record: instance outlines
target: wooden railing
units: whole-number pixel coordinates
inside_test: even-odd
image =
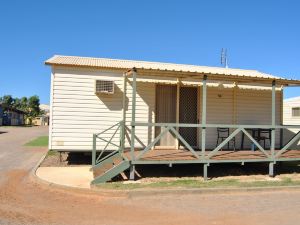
[[[164,128],[160,134],[152,140],[153,141],[141,150],[138,155],[132,154],[131,160],[137,160],[141,159],[143,155],[153,148],[168,132],[172,133],[176,139],[178,139],[183,146],[187,149],[199,160],[203,162],[207,162],[214,156],[231,140],[238,134],[241,133],[248,137],[253,145],[257,147],[257,149],[263,153],[269,161],[275,161],[282,156],[282,154],[290,148],[296,141],[300,139],[300,131],[293,136],[288,142],[277,151],[275,153],[275,137],[276,139],[275,130],[278,129],[300,129],[300,125],[288,125],[284,126],[280,125],[273,126],[267,125],[243,125],[221,124],[205,124],[205,127],[201,124],[167,123],[149,123],[137,122],[131,124],[132,126],[157,127]],[[125,125],[123,121],[121,121],[97,134],[93,134],[92,164],[93,166],[108,158],[118,152],[122,154],[125,147]],[[179,127],[198,128],[204,130],[208,128],[216,128],[220,127],[225,128],[230,128],[232,131],[229,136],[213,149],[208,151],[206,149],[206,142],[205,144],[206,135],[202,135],[199,137],[202,143],[200,152],[195,151],[193,147],[182,137],[178,131]],[[271,131],[270,150],[263,148],[260,144],[246,129],[270,129]],[[102,149],[97,149],[97,140],[100,140],[106,144]],[[108,133],[113,134],[108,138],[102,137]],[[116,142],[115,137],[119,130],[120,135]],[[103,153],[109,150],[109,154],[104,156]],[[114,148],[107,148],[112,145]]]
[[[293,136],[288,142],[275,153],[275,141],[276,137],[275,132],[276,129],[300,129],[300,125],[285,125],[287,126],[279,125],[272,126],[268,125],[243,125],[221,124],[205,124],[205,126],[201,124],[167,123],[150,123],[137,122],[130,124],[133,126],[159,127],[164,128],[162,132],[148,145],[135,157],[135,161],[139,159],[147,152],[151,149],[169,132],[173,134],[197,159],[208,160],[217,154],[219,150],[223,148],[228,142],[234,138],[237,134],[242,133],[247,136],[250,140],[267,158],[271,160],[275,160],[281,156],[290,147],[300,138],[300,131]],[[179,133],[176,129],[180,127],[197,128],[203,129],[202,131],[208,128],[216,128],[220,127],[225,128],[229,128],[233,129],[230,135],[217,146],[213,149],[208,152],[205,150],[206,146],[205,142],[206,136],[202,134],[200,138],[202,143],[201,150],[200,154],[195,151],[189,144]],[[271,129],[270,152],[263,148],[258,142],[246,129]]]
[[[100,163],[106,159],[113,155],[117,152],[121,152],[125,149],[123,149],[124,143],[123,133],[124,131],[123,126],[124,128],[124,123],[125,122],[121,121],[116,124],[112,126],[97,134],[93,134],[93,139],[92,160],[92,165],[94,166]],[[97,149],[97,140],[100,140],[105,143],[105,146],[101,149]],[[102,136],[108,133],[112,133],[112,134],[108,140]],[[109,154],[103,157],[102,157],[105,151],[109,150]],[[115,137],[118,132],[118,130],[120,135],[116,142]],[[115,147],[113,148],[108,149],[109,145]],[[113,149],[118,149],[116,150],[111,150]],[[97,156],[97,152],[99,153]]]

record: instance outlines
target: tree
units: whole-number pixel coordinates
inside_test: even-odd
[[[20,100],[20,105],[22,106],[19,108],[25,112],[29,111],[28,110],[28,101],[27,97],[22,97]]]
[[[18,98],[14,98],[12,106],[13,109],[21,109],[21,100]]]
[[[40,100],[38,96],[36,95],[32,96],[29,98],[25,97],[19,98],[14,98],[10,95],[5,95],[2,97],[0,97],[0,103],[2,103],[2,107],[4,112],[6,112],[11,109],[15,109],[23,111],[25,114],[25,119],[28,119],[29,123],[31,124],[32,119],[44,113],[40,108]]]
[[[32,96],[28,99],[27,104],[27,110],[26,114],[28,119],[29,119],[29,120],[31,124],[32,119],[35,117],[39,116],[41,112],[40,109],[39,104],[40,106],[40,101],[38,96],[37,95],[33,95],[35,96]]]
[[[14,99],[13,99],[11,95],[4,95],[1,99],[1,100],[3,111],[7,111],[9,109],[13,108]]]

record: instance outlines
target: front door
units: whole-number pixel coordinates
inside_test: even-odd
[[[197,87],[181,87],[180,90],[179,112],[179,123],[196,124],[198,123],[197,108],[198,110],[198,100],[197,102],[198,91]],[[197,147],[197,128],[184,127],[180,127],[179,131],[180,135],[184,138],[187,143],[193,147]]]
[[[177,91],[176,86],[168,85],[157,85],[156,88],[156,115],[155,117],[156,123],[176,123],[176,95]],[[158,146],[168,147],[172,147],[173,149],[176,144],[176,140],[172,133],[168,132],[167,134],[162,137],[158,143]],[[156,136],[157,136],[166,128],[157,127],[155,129]]]

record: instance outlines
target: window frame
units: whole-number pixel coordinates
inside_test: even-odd
[[[292,117],[300,117],[300,107],[293,107],[291,108],[292,110]]]

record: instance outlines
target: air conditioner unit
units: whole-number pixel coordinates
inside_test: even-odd
[[[114,94],[114,81],[108,80],[96,80],[95,85],[95,93],[98,94]]]

